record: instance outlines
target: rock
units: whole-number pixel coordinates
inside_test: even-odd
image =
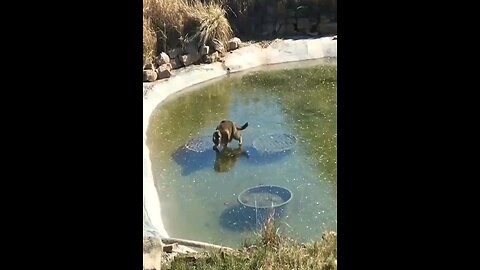
[[[198,47],[196,42],[191,42],[186,45],[185,50],[186,54],[195,55],[193,54],[198,54]]]
[[[299,18],[308,17],[308,16],[311,12],[312,11],[312,7],[307,5],[304,5],[300,4],[296,9],[296,17]]]
[[[275,25],[272,23],[267,23],[263,25],[263,29],[262,34],[264,36],[268,36],[274,33],[275,29]]]
[[[202,61],[203,63],[207,63],[208,64],[213,63],[213,60],[211,56],[209,55],[206,55],[202,56]]]
[[[152,82],[156,80],[157,79],[157,75],[156,71],[155,71],[151,69],[146,69],[148,70],[143,70],[143,81],[146,82]]]
[[[219,52],[215,52],[210,55],[213,57],[214,57],[215,61],[219,59],[220,57],[220,53]]]
[[[297,29],[303,31],[309,30],[311,26],[308,18],[298,18],[297,23]]]
[[[285,35],[286,33],[286,26],[287,25],[283,24],[278,23],[277,25],[276,34],[279,35]],[[293,28],[293,25],[292,26]]]
[[[279,15],[286,15],[287,11],[286,9],[286,5],[281,1],[278,1],[277,4],[277,11]]]
[[[201,59],[200,54],[196,53],[197,54],[190,54],[182,55],[180,56],[180,60],[183,64],[184,66],[188,66],[195,63],[199,60]]]
[[[208,55],[209,53],[209,46],[203,45],[201,45],[199,49],[199,52],[201,56]]]
[[[175,49],[170,49],[168,52],[168,54],[170,58],[170,59],[175,58],[180,55],[184,53],[183,49],[181,48],[173,48]]]
[[[272,16],[266,16],[264,20],[264,23],[275,23],[277,19],[276,17]]]
[[[237,49],[240,45],[241,41],[238,37],[235,37],[231,39],[228,42],[228,49],[229,51]]]
[[[294,34],[296,32],[295,27],[293,24],[288,24],[287,26],[286,24],[285,30],[285,34]]]
[[[169,253],[173,253],[171,252],[175,251],[173,250],[178,248],[178,244],[176,243],[172,244],[166,245],[163,246],[163,251]]]
[[[279,21],[278,20],[275,24],[275,32],[279,33],[277,32],[279,32],[281,27],[282,27],[283,23],[282,23]]]
[[[179,58],[180,57],[174,57],[176,58],[172,58],[171,57],[170,62],[172,69],[177,69],[184,66],[183,65],[183,64]]]
[[[287,9],[287,16],[290,17],[295,17],[296,13],[297,12],[293,9]]]
[[[154,69],[154,65],[152,63],[149,63],[145,64],[145,65],[143,69],[146,70],[153,70]]]
[[[164,64],[158,68],[156,70],[157,75],[157,79],[163,79],[171,77],[171,66],[169,62],[168,64]]]
[[[159,66],[163,64],[170,63],[170,58],[165,52],[161,52],[155,59],[155,63]]]
[[[203,61],[206,63],[211,63],[216,62],[219,58],[219,54],[216,50],[215,52],[209,55],[207,55],[203,56]]]
[[[224,52],[225,50],[225,49],[222,43],[217,39],[213,39],[209,42],[209,46],[213,51]]]
[[[276,14],[276,8],[273,6],[268,5],[266,8],[266,12],[267,16],[275,16]]]
[[[326,35],[337,34],[337,23],[330,23],[326,24],[320,24],[317,26],[317,30],[323,35]]]
[[[163,68],[168,70],[171,71],[172,69],[172,64],[170,63],[165,63],[167,64],[163,64],[160,66],[158,67],[163,67]]]
[[[330,16],[326,15],[320,15],[320,23],[322,24],[326,24],[331,23],[332,20]]]

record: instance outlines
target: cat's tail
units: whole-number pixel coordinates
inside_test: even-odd
[[[243,130],[248,127],[248,122],[246,122],[243,126],[239,127],[237,125],[237,129],[239,130]]]

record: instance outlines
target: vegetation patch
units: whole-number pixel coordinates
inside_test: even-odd
[[[193,269],[205,269],[216,270],[225,269],[252,270],[256,269],[271,270],[311,269],[322,270],[337,270],[337,236],[335,232],[330,232],[324,233],[321,240],[308,243],[300,243],[279,233],[278,227],[275,226],[273,220],[269,218],[256,238],[249,243],[245,242],[245,247],[239,250],[233,252],[214,250],[196,254],[179,255],[169,264],[162,265],[162,269],[180,270]]]
[[[226,48],[228,40],[233,37],[233,32],[226,17],[226,10],[221,1],[177,0],[143,0],[143,29],[144,35],[143,52],[144,64],[154,60],[152,56],[156,56],[161,52],[166,52],[167,50],[179,47],[184,47],[190,43],[195,43],[196,46],[208,44],[216,40]]]

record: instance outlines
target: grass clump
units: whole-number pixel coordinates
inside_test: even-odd
[[[148,63],[152,59],[155,57],[156,47],[156,35],[151,26],[151,24],[149,20],[147,20],[144,16],[143,21],[143,60],[144,64]]]
[[[211,40],[215,39],[221,42],[225,47],[229,39],[233,37],[233,31],[226,17],[226,11],[221,3],[213,1],[209,3],[203,3],[196,0],[189,8],[191,16],[195,19],[192,20],[197,24],[194,30],[194,35],[188,41],[193,41],[198,39],[201,44],[208,44]]]
[[[218,40],[225,48],[229,39],[233,37],[233,32],[227,19],[225,9],[221,1],[210,1],[206,2],[198,0],[143,0],[143,14],[144,22],[143,26],[144,36],[144,48],[143,57],[145,62],[151,61],[153,56],[157,56],[160,52],[177,47],[184,47],[186,43],[195,42],[196,45],[207,44],[214,39]]]
[[[207,269],[214,270],[227,269],[250,270],[256,269],[269,270],[313,269],[320,270],[337,270],[336,254],[337,244],[337,237],[335,232],[330,232],[324,233],[321,240],[308,243],[299,243],[292,239],[280,234],[272,219],[269,219],[265,224],[259,234],[259,238],[255,240],[252,244],[248,244],[242,249],[234,252],[216,251],[210,251],[193,256],[183,255],[178,255],[170,265],[163,266],[162,269],[180,270],[193,269]]]

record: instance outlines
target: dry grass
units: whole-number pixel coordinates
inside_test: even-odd
[[[280,239],[279,235],[278,234],[278,228],[275,227],[274,221],[273,217],[270,216],[262,227],[260,232],[262,241],[265,246],[273,246],[275,247],[279,245]]]
[[[262,227],[261,234],[262,247],[266,250],[262,255],[261,268],[266,270],[283,269],[336,269],[336,233],[332,232],[326,233],[322,236],[322,240],[306,244],[301,244],[290,238],[283,235],[279,234],[279,229],[275,224],[273,218],[269,218]]]
[[[153,52],[153,56],[158,55],[161,51],[165,51],[171,48],[184,45],[185,42],[196,42],[199,44],[206,44],[214,38],[220,41],[226,48],[226,44],[233,35],[233,32],[228,21],[225,17],[226,13],[221,2],[217,1],[210,1],[207,5],[198,0],[143,0],[144,32],[144,61],[152,58],[151,48],[156,48]],[[152,39],[149,33],[154,33],[155,38]]]
[[[150,24],[150,21],[145,19],[145,16],[143,19],[143,61],[145,65],[147,63],[153,59],[155,55],[156,45],[157,44],[156,35],[152,28]]]
[[[279,238],[281,239],[277,246],[268,246],[262,260],[261,265],[262,269],[268,270],[279,269],[316,269],[320,270],[333,269],[337,269],[336,254],[336,232],[324,233],[321,241],[317,241],[305,244],[298,243],[291,239],[285,238]]]
[[[269,5],[275,5],[293,9],[304,2],[323,7],[336,7],[336,0],[311,0],[306,2],[298,0],[287,1],[287,0],[270,1],[262,0],[143,0],[144,30],[144,61],[150,61],[152,57],[157,55],[162,51],[179,46],[183,46],[185,42],[197,42],[200,44],[208,44],[210,40],[215,39],[219,40],[226,48],[226,43],[233,35],[231,24],[235,24],[241,28],[248,28],[251,23],[250,16],[260,16],[264,10],[260,8]]]
[[[228,40],[233,37],[233,32],[229,23],[226,17],[226,11],[220,2],[211,2],[207,4],[203,4],[200,2],[194,2],[189,8],[191,16],[200,23],[195,30],[195,36],[190,37],[190,41],[197,40],[202,44],[206,44],[213,39],[217,39],[226,47]]]
[[[310,269],[323,270],[337,270],[337,236],[335,232],[329,232],[324,234],[321,240],[305,244],[299,243],[292,239],[280,234],[272,219],[269,219],[265,224],[259,234],[261,237],[256,240],[255,244],[246,246],[243,250],[236,252],[210,251],[198,256],[193,260],[187,256],[179,256],[169,265],[162,266],[162,269],[180,270],[181,269],[209,269],[213,270],[228,269],[249,270],[253,269],[272,270]]]
[[[185,8],[189,5],[186,0],[144,0],[143,4],[144,6],[144,16],[151,20],[153,26],[156,30],[160,30],[164,31],[166,27],[178,28],[178,31],[182,31],[185,19],[188,15],[188,10]]]

